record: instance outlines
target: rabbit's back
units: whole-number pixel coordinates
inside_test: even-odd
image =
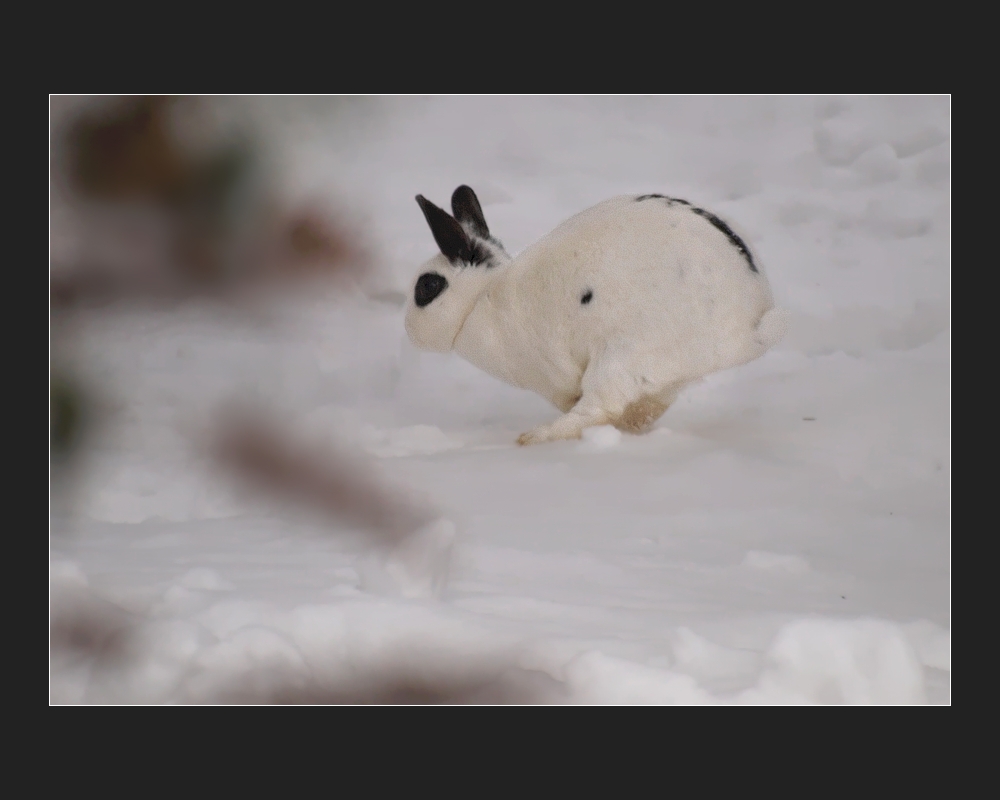
[[[616,343],[632,351],[645,350],[674,362],[685,360],[695,372],[725,368],[752,332],[764,313],[773,306],[770,289],[743,240],[715,216],[683,202],[663,197],[630,195],[611,198],[571,218],[516,258],[506,285],[517,295],[511,300],[524,306],[524,325],[535,325],[550,341],[563,343],[577,361],[586,363],[597,349]]]

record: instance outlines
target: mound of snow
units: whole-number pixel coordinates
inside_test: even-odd
[[[768,665],[756,688],[745,692],[741,698],[744,702],[810,704],[910,704],[927,702],[923,673],[919,658],[899,625],[881,620],[844,620],[811,619],[794,621],[783,627],[766,655]]]

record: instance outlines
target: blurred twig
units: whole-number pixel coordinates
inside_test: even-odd
[[[210,99],[156,96],[107,99],[84,108],[55,133],[53,164],[54,190],[62,206],[52,220],[52,238],[63,245],[55,249],[50,296],[54,313],[80,302],[164,298],[209,293],[224,296],[261,280],[282,283],[304,276],[330,277],[365,268],[366,258],[358,239],[316,208],[287,209],[276,197],[264,170],[262,151],[249,130],[225,135],[211,123]]]
[[[297,705],[516,705],[553,704],[567,702],[569,698],[565,685],[544,673],[525,669],[500,660],[491,665],[483,665],[463,675],[423,675],[421,669],[402,666],[385,674],[373,676],[359,685],[331,688],[317,685],[289,687],[277,686],[263,692],[243,690],[223,693],[216,701],[235,703]]]
[[[257,412],[228,409],[221,417],[214,451],[221,462],[268,492],[316,509],[373,533],[390,543],[394,543],[437,518],[438,514],[431,508],[406,497],[381,483],[367,464],[354,457],[331,450],[305,449],[275,420]]]
[[[133,637],[138,620],[120,608],[98,597],[86,587],[60,582],[50,587],[50,646],[54,654],[74,654],[85,658],[94,657],[109,665],[120,661],[127,657],[127,651]]]

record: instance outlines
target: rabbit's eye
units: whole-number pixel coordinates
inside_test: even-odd
[[[425,307],[441,294],[448,286],[447,280],[442,276],[436,273],[425,273],[419,277],[415,287],[414,296],[415,304],[419,307]]]

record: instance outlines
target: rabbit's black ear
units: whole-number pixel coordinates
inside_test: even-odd
[[[452,264],[465,263],[470,263],[472,259],[472,249],[468,236],[456,219],[420,195],[416,195],[416,199],[422,210],[434,237],[442,253]]]
[[[489,238],[490,234],[478,199],[473,190],[469,186],[463,185],[457,188],[451,198],[453,213],[458,222],[470,226],[474,234],[482,238]]]

